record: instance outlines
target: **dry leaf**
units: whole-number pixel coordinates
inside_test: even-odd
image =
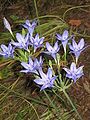
[[[69,23],[71,26],[76,26],[77,27],[81,25],[81,20],[70,20]]]

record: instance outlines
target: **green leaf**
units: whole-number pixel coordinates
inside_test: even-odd
[[[15,15],[11,15],[10,18],[14,21],[15,21],[19,19],[19,17]]]

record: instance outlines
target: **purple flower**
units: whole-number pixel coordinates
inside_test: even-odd
[[[71,80],[74,80],[75,83],[77,79],[79,79],[83,74],[84,76],[83,71],[83,67],[85,66],[82,66],[78,68],[76,68],[76,65],[73,61],[70,67],[70,69],[64,68],[63,68],[66,72],[66,74],[67,72],[66,77],[73,79]]]
[[[5,17],[3,19],[4,25],[6,28],[7,29],[8,29],[12,36],[13,36],[13,35],[10,24],[9,23]]]
[[[38,70],[42,68],[43,60],[42,61],[42,57],[41,55],[39,60],[37,59],[34,60],[34,67],[35,65],[37,70]]]
[[[47,52],[43,52],[45,53],[52,56],[56,61],[56,55],[60,48],[58,45],[58,41],[57,41],[54,46],[53,48],[47,41],[46,46],[46,47],[48,51],[49,52],[45,51]]]
[[[28,63],[24,62],[21,63],[21,64],[25,69],[26,70],[21,70],[21,72],[28,73],[29,72],[38,74],[38,71],[37,70],[41,69],[43,61],[42,62],[42,58],[41,56],[39,62],[36,58],[34,61],[29,57],[29,62]]]
[[[69,34],[67,30],[65,30],[62,35],[58,34],[56,34],[56,38],[61,41],[61,42],[63,46],[65,54],[66,52],[66,46],[68,42],[68,39],[69,41],[72,37],[73,36],[69,37],[68,33]]]
[[[39,70],[40,76],[42,78],[38,78],[33,81],[39,85],[43,85],[42,86],[40,90],[44,90],[44,89],[53,87],[55,85],[53,85],[56,78],[56,76],[52,77],[52,69],[50,68],[48,68],[48,70],[47,74],[43,73],[42,69]]]
[[[44,40],[44,37],[40,38],[39,37],[38,33],[35,37],[34,39],[34,37],[30,37],[30,43],[34,48],[34,52],[35,52],[37,48],[44,46],[42,45]]]
[[[13,59],[14,55],[13,52],[14,54],[14,49],[11,44],[10,42],[8,46],[8,47],[3,44],[2,43],[1,48],[3,50],[0,51],[0,55],[4,56],[6,58],[12,57]]]
[[[28,29],[29,32],[32,37],[32,35],[33,33],[37,23],[35,22],[37,21],[33,21],[31,24],[29,20],[27,20],[26,20],[24,25],[23,23],[24,28]]]
[[[16,36],[16,38],[18,42],[11,42],[14,46],[22,49],[22,48],[28,51],[29,51],[28,47],[29,43],[29,36],[28,32],[26,36],[24,36],[19,33],[17,33]]]
[[[84,44],[84,39],[82,38],[78,44],[76,43],[74,39],[73,38],[72,45],[69,43],[69,48],[71,49],[71,53],[74,53],[76,58],[76,62],[77,64],[78,58],[83,50],[86,48],[84,46],[85,42]]]

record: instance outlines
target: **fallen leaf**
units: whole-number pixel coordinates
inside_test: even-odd
[[[81,25],[81,20],[70,20],[69,23],[71,26],[76,26],[77,27]]]

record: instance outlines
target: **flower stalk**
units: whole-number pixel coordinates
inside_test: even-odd
[[[66,89],[62,89],[63,92],[66,97],[70,103],[74,110],[78,116],[80,120],[82,120],[82,119],[76,108],[70,98],[65,90]]]
[[[59,112],[58,111],[56,107],[53,103],[53,102],[50,98],[48,94],[47,94],[45,90],[43,91],[50,103],[55,110],[55,111]],[[63,120],[62,117],[59,117],[58,120]]]

